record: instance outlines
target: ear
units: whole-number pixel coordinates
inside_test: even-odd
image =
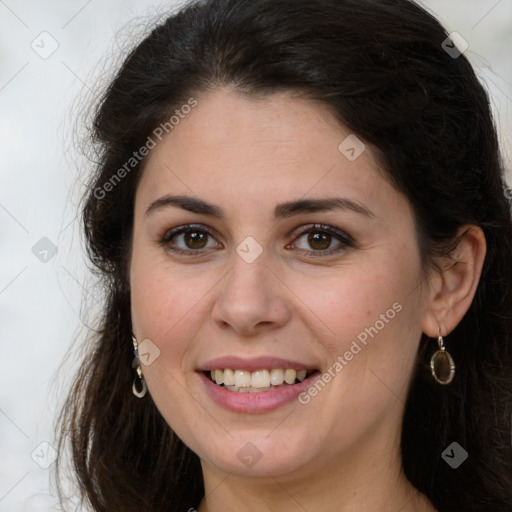
[[[445,336],[455,329],[469,308],[473,300],[479,281],[486,253],[486,242],[484,233],[480,227],[472,225],[467,225],[460,228],[456,236],[463,236],[451,254],[439,261],[440,271],[434,271],[430,281],[427,309],[423,323],[423,332],[430,337],[436,337],[440,334]]]

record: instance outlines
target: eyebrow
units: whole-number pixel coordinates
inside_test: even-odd
[[[312,213],[333,210],[351,211],[365,216],[370,218],[375,217],[374,213],[362,203],[343,197],[337,197],[333,198],[311,199],[301,199],[282,203],[276,206],[274,210],[274,217],[279,218],[288,218],[295,215],[303,213]],[[222,209],[203,200],[193,197],[180,195],[178,196],[166,195],[152,202],[146,210],[145,216],[170,206],[181,208],[190,212],[213,217],[222,220],[225,216]]]
[[[361,203],[344,197],[336,197],[334,198],[310,199],[302,199],[283,203],[276,206],[274,214],[275,218],[285,218],[302,213],[311,213],[323,211],[334,210],[351,211],[369,217],[375,217],[375,215],[371,210]]]
[[[146,210],[145,214],[146,216],[154,212],[165,208],[169,206],[175,206],[194,213],[210,216],[220,219],[224,219],[224,214],[220,208],[202,200],[188,196],[176,196],[166,195],[152,202]]]

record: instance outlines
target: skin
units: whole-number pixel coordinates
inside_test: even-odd
[[[150,339],[160,350],[159,356],[142,370],[152,399],[173,431],[201,458],[206,493],[199,512],[232,510],[389,511],[435,511],[429,501],[414,489],[402,473],[399,451],[400,430],[406,396],[422,331],[435,339],[439,329],[445,337],[457,325],[473,300],[485,253],[485,239],[480,229],[471,226],[452,259],[438,262],[442,271],[431,272],[427,281],[422,271],[412,212],[406,197],[393,188],[377,165],[369,145],[355,161],[349,161],[337,148],[350,133],[322,105],[284,93],[250,99],[226,87],[201,95],[195,95],[199,105],[152,150],[136,193],[130,277],[134,334],[139,341]],[[295,400],[275,410],[259,414],[237,413],[222,408],[208,397],[196,369],[211,359],[226,355],[252,356],[269,355],[302,361],[325,373],[363,331],[377,322],[396,302],[403,307],[306,406]],[[372,211],[371,216],[347,210],[329,210],[275,219],[274,208],[281,202],[344,196]],[[342,250],[324,256],[298,228],[316,223],[332,226],[356,240],[351,248],[332,238],[329,247]],[[153,202],[168,194],[193,196],[223,209],[223,220],[170,205],[145,212]],[[160,244],[161,237],[170,229],[191,223],[207,226],[214,232],[199,256],[182,235]],[[254,262],[248,263],[237,254],[236,247],[250,235],[264,250]],[[253,467],[244,467],[236,453],[250,441],[263,455]],[[172,247],[188,249],[189,255],[174,254]]]

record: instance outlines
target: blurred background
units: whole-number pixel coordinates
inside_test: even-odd
[[[78,199],[83,190],[79,174],[88,166],[80,154],[75,125],[101,84],[105,84],[130,44],[136,44],[148,23],[179,6],[182,2],[141,3],[134,0],[45,0],[0,0],[0,243],[1,253],[0,278],[0,512],[51,512],[60,510],[50,476],[55,459],[54,419],[77,363],[75,356],[64,362],[64,357],[73,339],[83,333],[94,317],[95,298],[89,285],[90,279],[81,249],[77,218]],[[507,169],[512,168],[512,0],[426,0],[420,3],[438,17],[450,32],[457,31],[470,45],[465,52],[490,93]],[[84,309],[84,299],[94,307]]]

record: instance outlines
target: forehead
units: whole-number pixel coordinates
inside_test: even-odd
[[[349,130],[336,120],[325,105],[286,93],[278,93],[262,97],[248,97],[228,89],[221,89],[211,93],[196,96],[197,106],[187,115],[151,150],[138,191],[146,202],[154,200],[158,195],[174,193],[200,196],[213,202],[247,208],[252,202],[262,209],[267,203],[269,208],[277,202],[297,199],[304,196],[351,195],[358,201],[384,204],[395,191],[388,183],[368,147],[355,159],[349,159],[340,149],[347,139],[358,153],[362,148]]]

